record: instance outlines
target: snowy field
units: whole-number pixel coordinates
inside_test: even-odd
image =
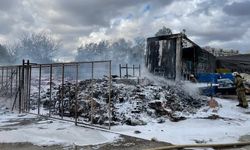
[[[208,107],[204,107],[198,111],[198,113],[194,115],[188,116],[187,115],[188,119],[178,122],[173,122],[167,121],[160,124],[155,122],[151,122],[144,126],[119,126],[113,127],[113,130],[123,134],[134,136],[147,139],[151,139],[153,138],[162,141],[169,142],[173,144],[182,144],[205,143],[222,143],[237,142],[240,136],[250,134],[250,109],[244,109],[234,106],[237,105],[237,101],[233,100],[228,100],[216,98],[219,104],[219,108],[215,109],[212,109]],[[221,118],[215,119],[208,119],[209,116],[218,116]],[[140,131],[140,134],[135,134],[134,130]]]
[[[154,139],[175,144],[209,143],[220,143],[237,142],[240,136],[250,134],[250,109],[243,109],[235,106],[238,102],[234,100],[228,100],[216,98],[219,104],[219,108],[213,109],[206,107],[201,108],[196,114],[187,116],[187,119],[179,122],[172,122],[168,121],[161,123],[157,123],[156,120],[147,122],[147,125],[137,126],[120,125],[112,127],[112,131],[122,134],[147,139]],[[75,126],[73,123],[55,120],[47,120],[36,117],[38,116],[23,114],[17,114],[6,110],[4,106],[1,106],[0,115],[0,143],[5,143],[28,142],[37,145],[53,145],[57,144],[66,145],[94,145],[104,143],[112,142],[120,138],[118,134],[110,133],[92,129]],[[218,116],[211,119],[209,116]]]
[[[62,121],[54,120],[47,120],[39,118],[36,116],[28,114],[18,114],[14,113],[1,109],[0,116],[0,143],[12,143],[25,142],[32,143],[36,145],[78,145],[82,146],[87,145],[95,145],[104,143],[108,143],[118,139],[120,135],[101,131],[80,127],[75,126],[74,123]]]

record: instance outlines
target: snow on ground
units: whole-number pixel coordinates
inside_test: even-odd
[[[9,112],[5,110],[1,109],[0,112],[0,143],[6,143],[27,142],[32,143],[36,145],[55,145],[59,144],[64,145],[77,145],[81,146],[88,145],[94,145],[104,143],[112,142],[115,140],[119,139],[119,135],[111,133],[80,127],[75,126],[74,123],[62,121],[54,120],[41,120],[25,125],[21,125],[20,120],[31,120],[36,118],[36,116],[28,114],[21,114],[21,115],[14,113]]]
[[[112,130],[127,135],[134,136],[146,139],[151,139],[153,138],[162,141],[169,142],[173,144],[183,144],[206,143],[220,143],[237,142],[240,136],[250,134],[250,109],[245,109],[236,107],[237,101],[216,98],[220,106],[219,109],[215,109],[213,110],[207,107],[204,107],[196,114],[188,116],[188,119],[183,121],[177,122],[173,122],[167,121],[160,124],[155,121],[150,121],[147,125],[143,126],[128,126],[126,125],[113,127]],[[204,119],[204,118],[212,115],[218,115],[223,118],[214,120],[210,119]],[[133,132],[137,130],[140,131],[140,134]]]
[[[121,125],[112,127],[111,130],[122,134],[138,137],[145,139],[154,139],[167,142],[174,144],[212,143],[219,143],[238,142],[239,137],[250,133],[250,109],[245,109],[234,106],[238,103],[236,100],[228,100],[216,98],[219,104],[219,108],[215,109],[212,109],[207,106],[200,109],[196,114],[188,115],[186,120],[175,122],[167,121],[163,123],[157,123],[156,119],[146,120],[148,121],[147,125],[135,126]],[[11,112],[5,109],[2,105],[0,108],[0,143],[29,142],[38,145],[52,145],[56,144],[71,145],[73,144],[78,145],[92,145],[110,142],[117,140],[120,135],[76,126],[75,127],[74,123],[55,120],[38,120],[37,122],[24,125],[21,125],[19,121],[23,119],[31,120],[37,118],[36,116],[28,114],[19,114]],[[206,118],[212,115],[221,117],[218,119],[208,119]],[[137,133],[134,131],[139,131],[142,133]]]

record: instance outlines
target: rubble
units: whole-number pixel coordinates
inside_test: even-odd
[[[147,119],[152,118],[157,120],[157,122],[161,123],[165,121],[164,119],[168,119],[172,121],[177,121],[184,120],[185,118],[184,114],[194,113],[201,107],[207,104],[206,99],[193,96],[183,90],[179,84],[173,85],[155,85],[151,82],[147,81],[146,84],[138,84],[137,80],[121,79],[112,79],[112,85],[110,93],[111,100],[111,112],[112,116],[111,120],[113,125],[117,124],[138,125],[143,125],[147,124]],[[80,81],[78,88],[75,83],[70,82],[66,82],[63,87],[59,84],[53,84],[52,97],[52,101],[49,103],[50,93],[49,89],[41,91],[41,95],[43,107],[48,109],[50,107],[53,113],[69,117],[74,117],[76,116],[88,122],[92,120],[92,123],[102,125],[107,123],[109,119],[108,109],[109,97],[109,82],[107,78],[102,79],[86,80]],[[32,104],[37,104],[37,99],[38,93],[34,91],[31,96]],[[75,116],[75,109],[77,113]]]

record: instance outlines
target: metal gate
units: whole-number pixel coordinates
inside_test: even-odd
[[[20,113],[25,112],[73,122],[77,125],[78,124],[88,125],[98,127],[110,129],[111,123],[111,71],[111,61],[98,61],[78,62],[62,63],[40,64],[30,63],[29,60],[20,65],[14,66],[0,66],[1,72],[0,74],[1,78],[1,96],[8,97],[12,105],[12,110],[18,110]]]

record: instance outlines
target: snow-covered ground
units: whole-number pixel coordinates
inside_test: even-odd
[[[204,107],[198,111],[195,115],[188,116],[188,119],[183,121],[177,122],[173,122],[167,121],[163,123],[150,122],[146,125],[140,126],[128,126],[126,125],[113,127],[112,130],[120,133],[128,135],[142,138],[147,139],[156,139],[162,141],[169,142],[173,144],[182,144],[205,143],[220,143],[237,142],[240,136],[250,134],[250,109],[245,109],[236,107],[237,101],[232,100],[228,100],[216,98],[218,102],[220,107],[216,109],[212,109],[208,107]],[[205,119],[207,116],[218,115],[223,119]],[[140,134],[133,132],[135,131],[140,131]]]
[[[147,125],[137,126],[132,126],[124,125],[114,126],[110,129],[115,132],[145,139],[155,139],[161,141],[169,142],[173,144],[209,143],[219,143],[238,142],[239,137],[250,133],[250,109],[243,109],[235,106],[238,102],[234,100],[228,100],[216,98],[219,104],[219,108],[215,109],[212,109],[208,107],[203,107],[195,114],[187,116],[187,119],[179,122],[173,122],[167,121],[163,123],[158,123],[154,120],[148,121]],[[70,145],[94,145],[103,143],[112,142],[120,138],[118,134],[110,133],[92,129],[74,126],[74,123],[55,120],[39,120],[32,123],[20,123],[20,120],[29,120],[36,119],[36,116],[27,114],[19,114],[7,111],[2,106],[0,110],[0,143],[29,142],[38,145],[53,145],[57,144]],[[205,119],[208,117],[214,115],[218,115],[221,119]],[[135,131],[140,131],[140,133],[136,133]]]
[[[1,109],[0,112],[0,143],[10,143],[25,142],[32,143],[36,145],[77,145],[81,146],[88,145],[93,145],[105,143],[112,142],[120,138],[118,134],[109,133],[97,130],[80,127],[74,125],[74,123],[56,120],[50,120],[38,119],[37,116],[28,114],[19,114],[11,112]]]

